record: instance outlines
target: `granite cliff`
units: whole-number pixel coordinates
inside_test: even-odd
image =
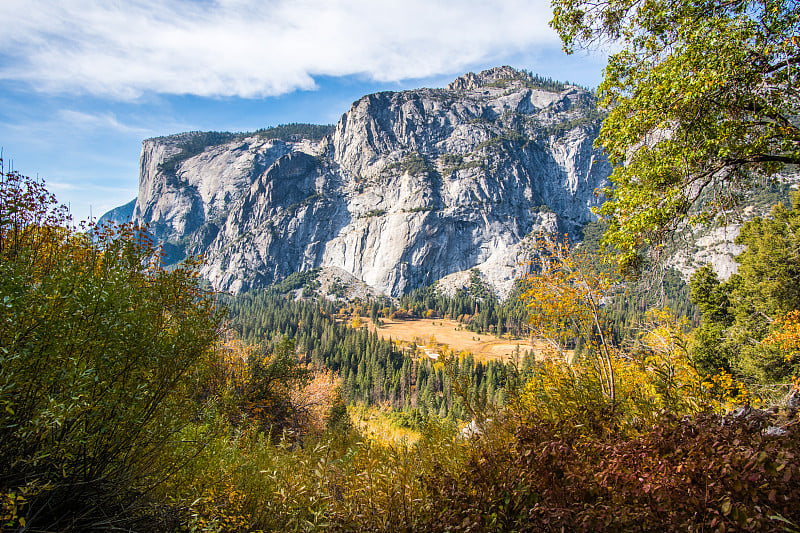
[[[275,282],[296,271],[320,267],[339,268],[379,291],[395,296],[416,287],[474,268],[502,294],[520,272],[530,234],[537,229],[575,233],[592,218],[591,208],[603,200],[594,191],[606,185],[611,166],[593,146],[600,124],[593,93],[579,87],[553,82],[505,66],[459,78],[445,88],[371,94],[355,102],[334,127],[287,126],[246,134],[195,132],[145,140],[142,148],[139,192],[131,217],[136,223],[148,223],[154,235],[163,242],[170,261],[180,260],[184,255],[202,253],[208,262],[202,273],[219,289],[238,291]]]

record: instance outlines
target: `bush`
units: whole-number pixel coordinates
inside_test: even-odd
[[[457,525],[461,530],[492,531],[701,531],[705,530],[776,531],[795,530],[800,522],[800,442],[795,426],[790,426],[783,436],[771,436],[766,430],[770,418],[754,413],[737,417],[706,414],[691,418],[663,417],[648,433],[632,438],[619,433],[590,439],[569,421],[556,424],[532,421],[519,427],[511,447],[485,447],[473,457],[459,476],[443,473],[429,477],[426,487],[430,500],[440,502],[420,531],[447,531]]]
[[[41,530],[129,527],[146,517],[147,494],[187,459],[174,455],[179,433],[197,413],[190,393],[200,374],[196,373],[214,341],[221,317],[210,298],[198,289],[197,265],[191,261],[170,271],[164,270],[145,231],[128,225],[95,231],[93,235],[70,226],[70,219],[40,182],[9,172],[0,191],[0,431],[0,492],[6,500],[23,494],[11,510],[4,502],[4,516],[15,525]]]

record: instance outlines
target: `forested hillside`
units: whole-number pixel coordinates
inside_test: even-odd
[[[740,237],[748,246],[739,275],[722,285],[706,270],[692,281],[692,299],[703,314],[699,329],[670,311],[637,312],[635,333],[614,322],[619,294],[628,285],[608,266],[609,252],[543,237],[535,273],[521,280],[514,298],[500,303],[475,276],[470,287],[449,297],[427,287],[399,300],[332,301],[315,294],[314,272],[296,276],[267,290],[230,297],[203,290],[195,261],[164,271],[145,232],[129,225],[88,232],[74,226],[39,181],[5,172],[2,193],[2,365],[0,453],[8,469],[1,474],[4,529],[73,530],[120,528],[135,530],[202,529],[220,531],[283,530],[448,530],[459,527],[498,531],[614,527],[662,530],[666,523],[680,530],[700,523],[767,531],[798,522],[800,470],[795,404],[780,401],[796,380],[797,326],[794,228],[800,205],[776,208],[771,219],[754,219]],[[509,364],[476,362],[469,354],[442,353],[436,360],[415,347],[393,343],[362,326],[392,316],[454,317],[477,331],[508,335],[531,333],[549,340],[549,349]],[[779,316],[772,324],[752,320],[751,305]],[[742,333],[759,342],[735,343]],[[677,302],[684,287],[667,293]]]
[[[505,365],[498,361],[478,362],[469,354],[452,354],[451,368],[427,356],[421,347],[402,347],[363,327],[352,327],[350,314],[336,320],[341,305],[326,300],[296,301],[272,291],[257,291],[233,297],[228,304],[231,315],[231,327],[246,341],[270,344],[284,337],[295,339],[303,361],[335,371],[341,380],[343,394],[347,401],[371,405],[384,404],[417,418],[430,414],[462,420],[467,414],[461,398],[453,392],[452,381],[455,376],[469,377],[469,388],[465,392],[469,398],[481,398],[492,403],[502,402],[506,373]],[[356,309],[355,316],[361,316]]]

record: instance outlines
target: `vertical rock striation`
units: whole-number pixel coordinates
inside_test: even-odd
[[[149,224],[154,235],[164,243],[170,261],[180,260],[186,253],[202,253],[208,262],[202,273],[221,289],[238,291],[271,283],[295,271],[319,267],[338,267],[384,293],[396,295],[455,273],[478,267],[487,281],[503,292],[521,270],[529,235],[538,228],[572,233],[594,218],[590,209],[601,201],[594,191],[606,185],[611,166],[593,146],[600,124],[593,94],[579,87],[550,82],[505,66],[459,78],[445,88],[371,94],[355,102],[331,131],[323,135],[271,137],[270,130],[249,134],[188,133],[144,141],[141,162],[140,190],[132,216],[136,222]]]

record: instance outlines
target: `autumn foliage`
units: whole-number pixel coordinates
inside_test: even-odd
[[[572,249],[568,239],[557,236],[541,235],[537,241],[537,258],[533,263],[533,272],[522,280],[524,289],[522,298],[529,310],[529,320],[534,338],[546,339],[553,353],[568,364],[572,364],[572,357],[567,351],[567,346],[577,338],[581,338],[594,354],[601,381],[603,392],[613,404],[615,397],[615,379],[612,363],[614,347],[606,326],[602,309],[604,299],[609,297],[615,285],[614,277],[594,264],[579,250]]]
[[[208,356],[221,316],[212,299],[200,290],[195,261],[169,271],[162,269],[158,252],[143,229],[129,226],[88,230],[74,227],[64,207],[58,205],[40,182],[15,173],[6,173],[0,185],[0,460],[0,488],[5,526],[45,530],[127,527],[151,527],[168,513],[158,518],[149,495],[187,460],[175,454],[179,434],[196,416],[190,392],[196,385],[196,370]],[[193,447],[181,447],[190,454],[202,444],[199,440]]]
[[[759,396],[731,372],[703,373],[696,368],[689,322],[663,309],[650,312],[628,344],[614,343],[606,331],[604,303],[618,283],[602,266],[560,240],[543,241],[537,269],[524,281],[531,328],[551,343],[550,355],[486,368],[482,380],[502,388],[503,406],[489,401],[470,356],[444,351],[437,361],[406,368],[408,375],[431,371],[430,394],[442,395],[451,385],[475,420],[468,432],[454,418],[416,412],[411,426],[396,439],[349,422],[357,407],[345,405],[338,373],[314,365],[308,337],[318,331],[345,359],[355,347],[323,329],[307,329],[307,337],[271,332],[249,345],[221,327],[224,312],[215,295],[202,291],[196,259],[166,271],[145,227],[76,228],[40,182],[9,173],[0,192],[0,465],[0,518],[3,530],[340,531],[661,531],[710,530],[779,531],[800,529],[800,454],[797,415],[791,406],[764,411],[740,405],[758,405]],[[800,319],[796,311],[775,315],[762,344],[796,364]],[[384,403],[377,416],[388,423],[411,420]],[[354,339],[380,346],[363,328]],[[308,308],[298,322],[313,324],[315,315]],[[376,383],[387,377],[376,365],[370,369]],[[410,384],[398,382],[394,390],[410,392]],[[571,350],[579,338],[584,350]]]
[[[208,365],[209,377],[199,399],[216,401],[226,421],[232,427],[243,429],[252,429],[271,434],[277,439],[287,432],[295,438],[311,433],[320,434],[325,431],[332,408],[340,401],[339,376],[327,369],[314,369],[310,365],[301,363],[294,341],[284,338],[271,347],[248,344],[236,338],[229,331],[226,338],[219,342],[215,350],[215,356]]]
[[[784,354],[785,361],[795,369],[800,358],[800,310],[794,310],[774,318],[773,326],[773,330],[762,342],[767,345],[771,345],[776,347],[781,350]]]
[[[695,418],[664,417],[651,429],[632,439],[616,432],[599,438],[587,438],[584,432],[566,420],[556,423],[532,421],[519,427],[510,448],[485,448],[471,458],[460,476],[430,476],[428,485],[434,499],[444,502],[423,528],[428,531],[447,531],[455,523],[462,530],[489,531],[683,531],[695,530],[734,531],[787,531],[797,523],[800,498],[800,445],[795,425],[783,435],[773,436],[766,432],[769,419],[763,415],[745,413],[723,417],[709,413]]]

